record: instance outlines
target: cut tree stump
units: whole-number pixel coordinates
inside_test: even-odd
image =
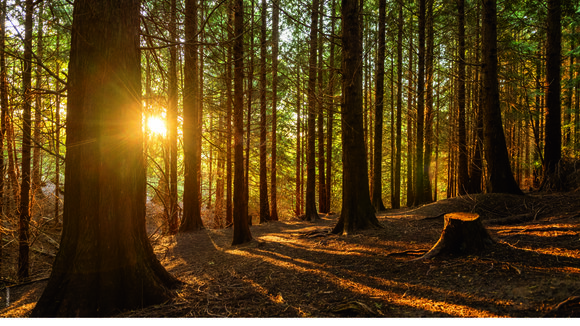
[[[431,250],[421,257],[416,259],[430,259],[439,255],[464,255],[477,253],[482,251],[488,246],[495,242],[482,224],[479,214],[473,213],[456,212],[444,215],[444,227],[438,242],[433,246]]]

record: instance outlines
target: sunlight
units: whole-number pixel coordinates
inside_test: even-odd
[[[151,116],[147,118],[147,128],[150,133],[158,135],[164,137],[166,136],[167,128],[166,130],[165,122],[161,117],[157,116]]]

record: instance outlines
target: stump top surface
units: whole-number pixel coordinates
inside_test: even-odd
[[[453,219],[465,221],[473,221],[479,218],[479,214],[475,213],[457,212],[453,212],[455,213],[449,213],[445,215],[445,219]]]

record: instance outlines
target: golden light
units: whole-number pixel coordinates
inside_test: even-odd
[[[147,129],[148,129],[150,133],[165,137],[167,132],[165,122],[161,117],[157,116],[151,116],[147,118]]]

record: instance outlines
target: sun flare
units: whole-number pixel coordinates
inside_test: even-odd
[[[161,117],[155,116],[149,116],[147,120],[147,127],[150,133],[158,135],[165,137],[167,131],[166,127],[165,122]]]

